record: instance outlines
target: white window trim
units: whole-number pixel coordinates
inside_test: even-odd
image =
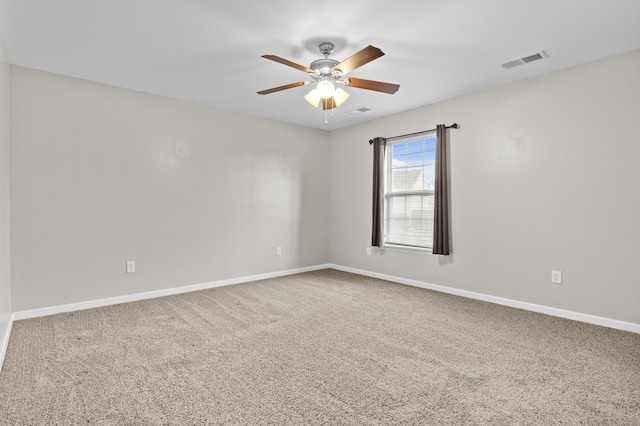
[[[421,254],[433,255],[433,247],[423,247],[406,245],[390,243],[386,242],[388,222],[388,201],[390,197],[387,192],[389,171],[388,169],[390,164],[393,160],[389,154],[389,152],[385,152],[385,159],[383,183],[385,189],[384,194],[384,206],[383,229],[383,243],[381,249],[393,251]],[[435,130],[412,134],[411,135],[403,138],[398,138],[391,143],[393,144],[398,144],[432,136],[436,134]],[[388,144],[385,150],[390,150],[390,144]],[[429,190],[425,190],[421,192],[434,192]]]
[[[403,252],[426,255],[433,255],[433,249],[431,248],[412,247],[410,246],[400,245],[388,243],[383,243],[383,249],[385,250]]]

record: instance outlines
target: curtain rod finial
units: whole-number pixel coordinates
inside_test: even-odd
[[[450,126],[455,129],[459,129],[459,127],[458,123],[454,123]]]

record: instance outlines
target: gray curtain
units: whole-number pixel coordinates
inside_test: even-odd
[[[449,222],[449,203],[447,169],[447,129],[445,125],[437,125],[436,132],[437,141],[436,148],[435,177],[434,221],[434,231],[433,254],[446,255],[450,255]]]
[[[373,202],[372,225],[372,241],[370,245],[380,247],[383,245],[384,203],[384,175],[385,157],[386,139],[381,137],[376,137],[371,141],[373,144]]]

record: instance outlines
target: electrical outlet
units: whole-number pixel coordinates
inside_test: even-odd
[[[277,247],[276,251],[276,255],[278,256],[282,255],[282,247]]]
[[[133,273],[137,270],[136,269],[135,261],[127,261],[126,264],[126,273]]]
[[[552,270],[551,279],[552,283],[561,284],[562,282],[562,272],[558,270]]]
[[[372,249],[371,247],[367,247],[366,250],[366,255],[370,256],[371,254],[372,256]]]

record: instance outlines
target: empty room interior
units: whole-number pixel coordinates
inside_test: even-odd
[[[537,0],[349,2],[150,0],[0,0],[0,425],[172,424],[640,424],[640,125],[640,0]]]

